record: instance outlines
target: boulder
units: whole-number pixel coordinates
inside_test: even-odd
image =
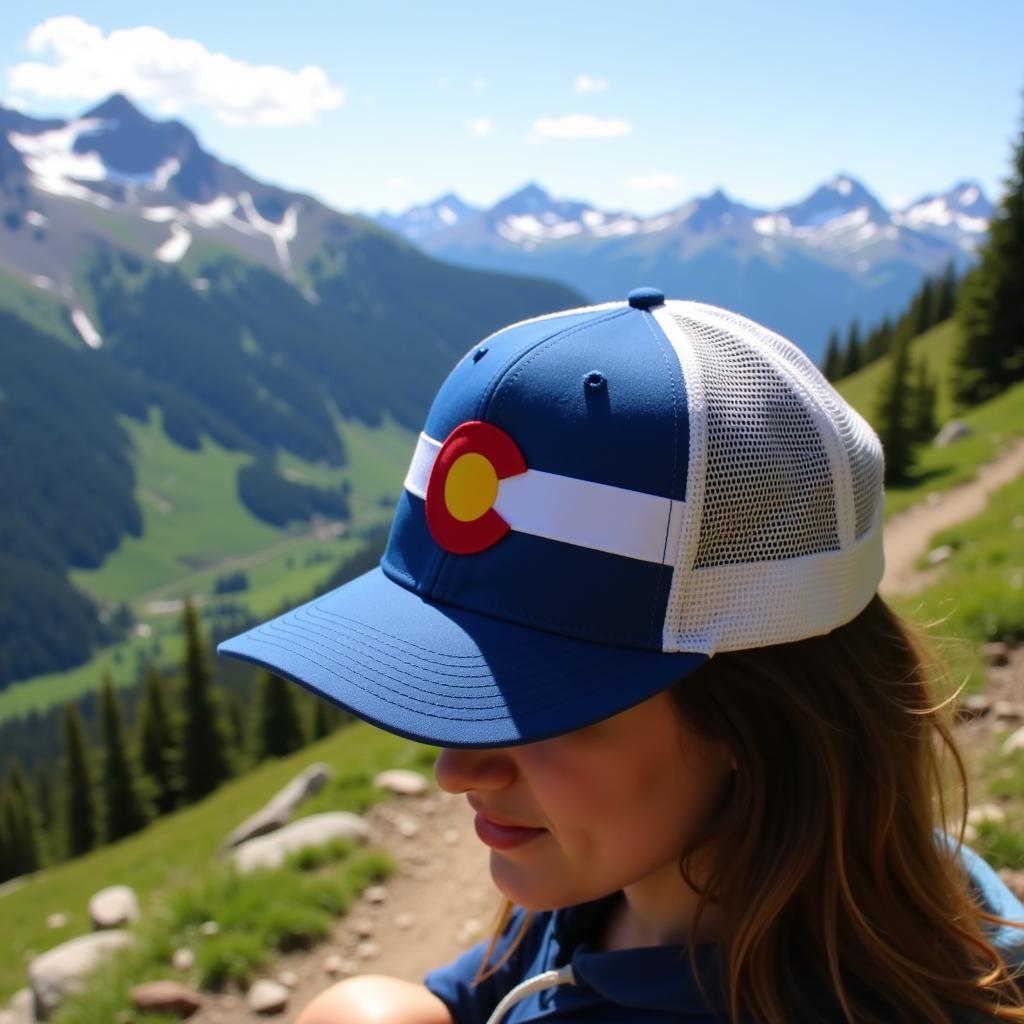
[[[328,812],[303,818],[275,832],[248,840],[234,851],[231,858],[240,872],[246,872],[262,868],[275,868],[280,866],[288,854],[303,848],[323,845],[335,839],[365,841],[369,830],[367,825],[359,816],[346,812]]]
[[[134,923],[139,919],[139,905],[134,889],[124,885],[115,885],[103,889],[93,895],[88,904],[88,911],[94,930],[117,928]]]
[[[1011,649],[1007,643],[1000,641],[993,641],[981,645],[980,652],[982,656],[991,664],[997,666],[1004,666],[1008,664],[1011,653]]]
[[[81,989],[83,978],[105,957],[130,943],[130,935],[124,930],[105,930],[77,937],[59,945],[33,959],[28,968],[28,978],[35,1005],[35,1015],[38,1020],[46,1020],[61,1002],[66,994]]]
[[[363,897],[368,903],[375,904],[380,904],[385,902],[388,897],[388,891],[384,886],[376,885],[368,888],[363,892]]]
[[[268,1014],[281,1012],[286,1007],[290,993],[289,989],[275,981],[268,979],[259,979],[249,989],[246,996],[246,1003],[251,1012]]]
[[[1024,705],[1012,701],[1004,700],[996,700],[992,707],[992,711],[997,719],[1010,722],[1024,720]]]
[[[398,795],[421,795],[428,790],[428,782],[425,776],[417,772],[403,769],[393,769],[379,773],[374,779],[375,788],[387,790]]]
[[[962,722],[969,721],[986,716],[992,711],[993,699],[983,694],[974,694],[967,697],[957,708],[957,719]]]
[[[191,970],[195,963],[195,954],[189,947],[180,947],[174,953],[172,957],[172,965],[177,971],[186,972]]]
[[[1009,735],[1002,744],[1002,752],[1007,755],[1011,755],[1024,748],[1024,725]]]
[[[167,980],[157,980],[136,986],[131,993],[131,1003],[137,1010],[157,1013],[163,1013],[187,1017],[202,1007],[203,1000],[200,994],[175,981]]]
[[[939,431],[933,440],[933,446],[940,448],[946,447],[954,442],[972,434],[973,430],[969,425],[962,421],[956,420],[949,420]]]
[[[318,792],[333,774],[328,765],[315,763],[305,769],[282,789],[261,809],[247,819],[230,833],[221,843],[221,850],[226,851],[235,848],[257,836],[277,830],[289,821],[296,807],[304,800]]]
[[[926,555],[926,564],[931,567],[935,567],[949,560],[955,552],[951,545],[942,545],[929,551]]]
[[[31,990],[26,987],[16,992],[9,1002],[5,1010],[0,1011],[0,1024],[34,1024],[33,1000]]]

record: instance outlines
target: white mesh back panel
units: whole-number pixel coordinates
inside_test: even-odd
[[[876,436],[863,418],[843,400],[839,399],[833,388],[804,352],[784,338],[747,319],[720,308],[693,303],[691,307],[735,330],[743,331],[790,364],[817,400],[829,413],[831,421],[836,426],[850,463],[855,511],[855,534],[858,538],[873,525],[876,514],[881,508],[878,498],[882,483],[883,469],[882,453]]]
[[[739,316],[697,303],[669,302],[654,314],[680,359],[691,410],[691,449],[685,512],[673,548],[678,552],[663,637],[665,650],[714,652],[787,642],[830,630],[854,617],[867,603],[881,579],[881,449],[871,429],[841,399],[802,352],[786,340]]]

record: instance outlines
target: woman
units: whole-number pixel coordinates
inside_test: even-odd
[[[495,938],[415,986],[385,978],[356,978],[333,987],[306,1007],[299,1023],[526,1021],[871,1021],[1024,1020],[1024,998],[1006,969],[1022,933],[997,919],[1024,913],[989,867],[961,846],[963,815],[954,823],[943,793],[942,749],[964,779],[919,646],[876,594],[882,571],[882,453],[875,435],[794,345],[731,313],[637,289],[627,301],[527,321],[496,333],[462,359],[440,389],[417,445],[381,568],[221,647],[295,679],[381,727],[443,748],[436,769],[439,785],[470,799],[480,838],[491,847],[491,877],[509,902]]]

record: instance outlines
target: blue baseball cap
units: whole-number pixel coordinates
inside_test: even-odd
[[[882,455],[878,438],[797,347],[753,322],[699,302],[667,301],[658,289],[640,288],[620,302],[555,313],[502,328],[465,354],[440,387],[418,438],[380,566],[325,595],[219,645],[219,653],[245,659],[285,676],[381,728],[422,742],[451,747],[495,747],[532,742],[573,731],[625,710],[686,677],[717,652],[780,643],[829,632],[865,608],[881,579]]]

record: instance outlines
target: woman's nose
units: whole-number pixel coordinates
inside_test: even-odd
[[[459,749],[443,748],[435,763],[434,770],[436,781],[441,789],[456,794],[474,790],[502,789],[515,780],[516,770],[514,761],[507,751],[500,749]]]

